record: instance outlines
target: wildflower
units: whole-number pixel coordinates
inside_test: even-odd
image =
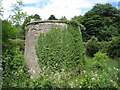
[[[92,78],[92,80],[95,80],[95,78]]]
[[[80,89],[82,86],[79,86]]]
[[[76,81],[77,83],[77,78]]]
[[[33,71],[32,69],[33,73],[35,73],[34,69]]]
[[[93,75],[96,76],[97,76],[97,74]]]
[[[86,73],[85,69],[84,71],[83,69],[83,73]]]
[[[70,88],[73,88],[73,84],[72,81],[69,85],[72,87]]]
[[[112,78],[110,81],[113,82]]]
[[[110,68],[107,69],[112,70]]]

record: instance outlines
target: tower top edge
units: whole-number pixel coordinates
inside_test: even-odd
[[[43,21],[37,21],[31,22],[26,24],[26,26],[30,25],[34,25],[40,23],[62,23],[67,24],[63,21],[59,20],[47,20]]]

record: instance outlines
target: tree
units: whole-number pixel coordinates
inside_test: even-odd
[[[112,37],[112,41],[111,39],[109,46],[108,44],[107,54],[111,57],[114,58],[120,58],[120,36],[116,37]]]
[[[97,37],[99,35],[99,31],[95,28],[98,28],[102,26],[103,26],[102,23],[102,18],[98,15],[96,15],[93,11],[89,11],[84,15],[82,23],[86,28],[86,30],[82,30],[83,36],[83,40],[86,41],[88,40],[93,36]]]
[[[50,20],[57,20],[57,18],[53,15],[52,15],[47,19]]]
[[[113,7],[111,4],[107,3],[108,4],[97,4],[93,7],[92,11],[96,12],[95,13],[95,14],[105,17],[112,17],[113,15],[118,13],[118,12],[117,8]]]
[[[10,39],[15,39],[17,35],[18,31],[15,26],[13,26],[11,22],[4,20],[2,22],[2,45],[3,49],[2,47],[3,54],[7,49],[10,49],[12,47],[10,43]]]
[[[97,37],[99,41],[109,41],[112,36],[118,36],[119,34],[119,29],[120,31],[118,23],[120,23],[119,20],[120,16],[118,14],[118,10],[116,8],[109,4],[96,4],[91,10],[86,13],[85,14],[82,19],[81,23],[86,27],[86,30],[82,30],[83,36],[83,40],[86,41],[88,40],[93,36]]]
[[[27,17],[27,14],[23,12],[23,10],[19,7],[23,6],[23,2],[21,1],[17,1],[17,3],[12,5],[13,9],[13,13],[15,14],[10,16],[10,21],[15,25],[18,27],[22,24],[23,20]]]
[[[80,16],[75,16],[71,19],[73,20],[76,20],[80,22],[81,23],[83,16],[79,15]]]
[[[9,40],[10,39],[15,39],[18,31],[17,30],[12,24],[11,22],[4,20],[2,22],[2,38],[3,42],[5,42]]]
[[[40,16],[37,14],[35,14],[34,17],[36,19],[40,19],[41,20]]]
[[[33,15],[30,17],[36,21],[37,20],[41,20],[41,17],[37,14]]]
[[[68,19],[64,16],[62,16],[60,20],[66,20]]]
[[[17,31],[18,29],[19,31],[16,37],[21,39],[25,39],[25,35],[26,27],[25,25],[29,22],[31,21],[30,16],[29,16],[24,12],[23,11],[21,8],[22,5],[23,7],[23,2],[21,1],[17,1],[16,4],[12,4],[12,6],[10,6],[14,9],[12,9],[13,15],[10,15],[10,17],[8,19],[12,24],[15,28],[16,26]]]
[[[26,17],[26,18],[21,26],[21,30],[19,32],[17,36],[17,38],[19,38],[23,40],[25,40],[25,34],[27,29],[26,26],[27,23],[31,22],[31,16],[30,16]]]
[[[98,39],[96,37],[92,37],[89,41],[88,39],[88,43],[87,41],[85,47],[86,45],[86,54],[91,57],[93,57],[95,53],[99,51],[99,46]]]

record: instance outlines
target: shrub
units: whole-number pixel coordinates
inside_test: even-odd
[[[3,70],[3,75],[2,73],[3,79],[3,84],[2,86],[6,88],[11,87],[17,87],[21,88],[23,87],[27,87],[27,85],[29,82],[29,73],[27,72],[27,68],[25,66],[24,58],[23,54],[19,49],[21,48],[17,47],[15,47],[11,49],[11,51],[6,52],[3,56],[2,64]]]
[[[91,39],[87,41],[85,45],[86,49],[86,54],[91,57],[93,57],[95,53],[99,51],[100,48],[99,45],[98,39],[96,37],[92,37]]]
[[[110,42],[104,41],[98,42],[99,44],[99,51],[100,51],[107,54],[108,56],[107,51],[108,47],[109,49]]]
[[[94,59],[93,63],[95,67],[100,67],[96,69],[99,69],[101,66],[102,68],[104,64],[108,59],[108,55],[107,57],[105,53],[97,52],[94,56],[93,61]]]
[[[24,47],[25,49],[24,44],[25,46],[25,41],[21,39],[17,38],[18,39],[9,39],[10,43],[9,44],[11,45],[10,49],[14,47],[20,47],[20,51],[23,51],[24,53]]]
[[[112,40],[111,40],[107,50],[107,53],[110,57],[115,58],[120,58],[120,37],[112,37]]]
[[[28,86],[30,87],[28,88],[52,88],[52,81],[50,79],[44,78],[47,76],[44,76],[40,75],[37,79],[33,80],[32,79],[32,84]]]
[[[75,27],[78,27],[79,26],[81,30],[82,32],[82,30],[86,30],[85,26],[81,24],[81,23],[76,20],[63,20],[64,22]]]

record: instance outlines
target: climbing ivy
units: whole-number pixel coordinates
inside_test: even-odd
[[[67,70],[71,68],[72,69],[74,67],[80,67],[80,65],[83,65],[84,59],[84,48],[82,43],[82,39],[81,32],[78,28],[79,27],[73,27],[69,25],[67,28],[61,29],[55,28],[45,34],[40,34],[39,39],[38,37],[38,42],[36,47],[37,55],[39,59],[39,63],[41,67],[45,67],[44,66],[51,68],[53,70],[58,70],[58,71],[62,69],[63,67],[66,71]]]

